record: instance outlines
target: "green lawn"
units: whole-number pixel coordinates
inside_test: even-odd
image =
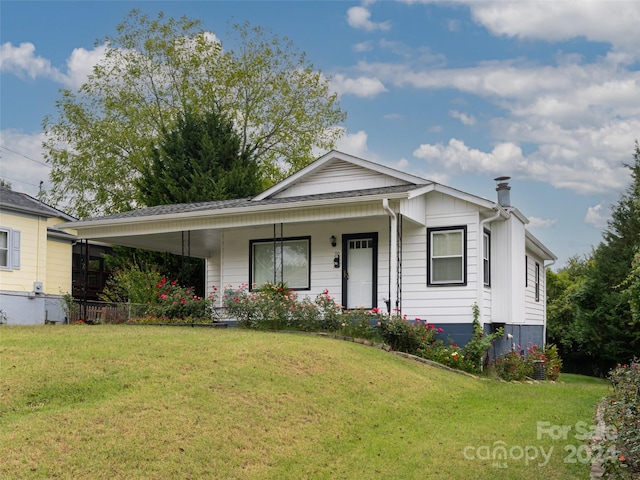
[[[217,479],[361,479],[365,478],[398,479],[579,479],[589,478],[581,427],[591,427],[595,406],[608,391],[606,382],[578,376],[561,376],[559,383],[510,384],[460,375],[414,362],[372,347],[320,337],[227,329],[133,326],[80,326],[0,327],[0,478]],[[493,459],[500,445],[506,448],[507,459]],[[567,434],[553,437],[563,426],[571,427]]]

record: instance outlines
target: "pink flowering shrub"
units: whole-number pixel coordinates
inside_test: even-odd
[[[521,346],[517,345],[515,349],[500,357],[495,362],[495,371],[500,378],[506,381],[522,381],[533,377],[534,369],[539,362],[544,362],[544,366],[545,380],[556,381],[560,373],[562,362],[559,356],[555,345],[547,345],[545,350],[534,344],[529,344],[526,350],[526,355],[521,353]]]
[[[237,320],[239,325],[246,328],[280,330],[285,329],[307,331],[334,331],[339,328],[342,309],[332,298],[326,289],[312,301],[308,296],[298,301],[298,295],[284,284],[275,284],[267,283],[259,287],[255,287],[250,290],[248,284],[242,284],[236,289],[229,287],[225,289],[223,301],[229,315]]]
[[[164,276],[156,286],[154,300],[148,302],[146,314],[137,319],[137,323],[189,323],[196,322],[201,323],[212,322],[212,310],[217,297],[217,288],[213,287],[209,295],[205,298],[194,295],[192,288],[186,288],[179,285],[176,280],[170,282]]]

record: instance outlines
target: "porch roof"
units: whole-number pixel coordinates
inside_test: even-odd
[[[249,198],[217,201],[155,206],[107,216],[69,222],[57,227],[76,230],[79,239],[89,239],[119,245],[203,257],[209,256],[219,247],[222,231],[229,228],[285,222],[290,223],[293,210],[297,222],[314,221],[327,221],[366,216],[387,216],[382,207],[381,199],[398,200],[409,198],[412,191],[425,186],[409,184],[368,189],[258,200]]]

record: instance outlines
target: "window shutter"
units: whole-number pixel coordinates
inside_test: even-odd
[[[12,231],[11,252],[11,269],[20,269],[20,231],[14,230]]]

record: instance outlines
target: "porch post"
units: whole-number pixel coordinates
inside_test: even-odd
[[[398,262],[397,250],[398,246],[397,241],[397,217],[389,205],[388,199],[384,198],[383,201],[383,208],[388,214],[390,219],[389,246],[390,254],[389,277],[389,303],[391,311],[389,313],[391,314],[397,306],[397,282],[398,278],[397,274]]]

